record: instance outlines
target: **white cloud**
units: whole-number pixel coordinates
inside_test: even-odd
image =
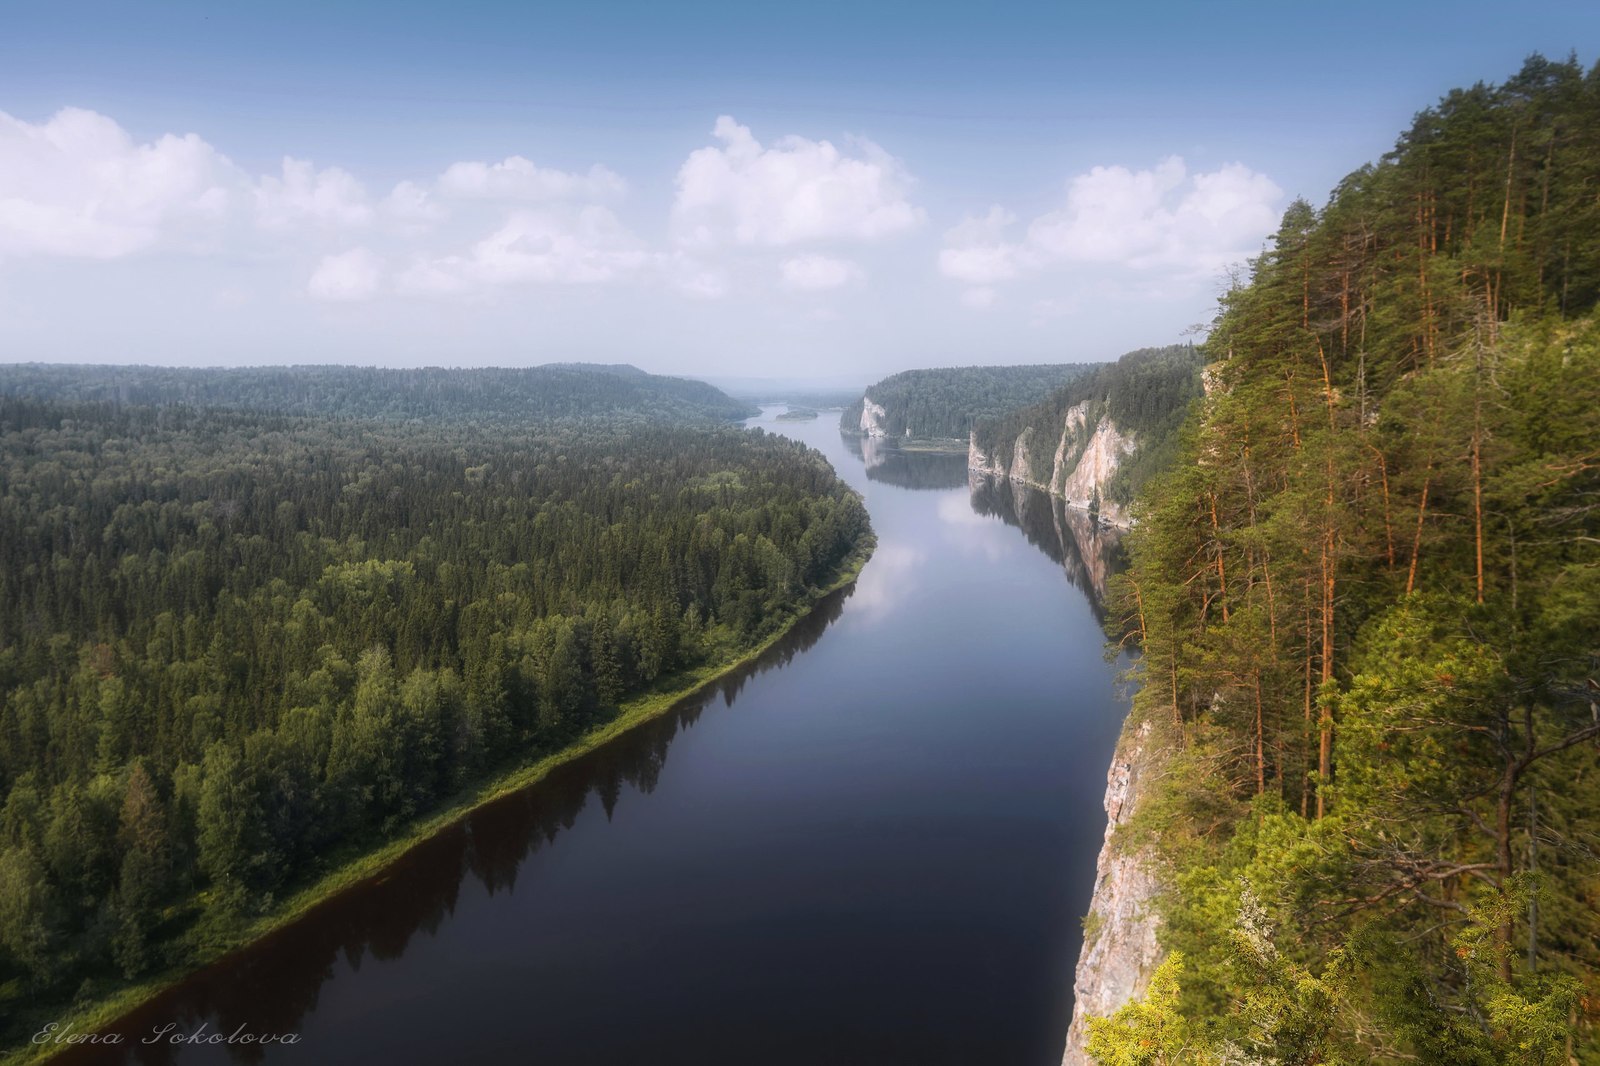
[[[639,242],[607,208],[591,204],[575,211],[541,210],[514,211],[498,229],[472,246],[465,254],[416,261],[400,278],[400,287],[406,291],[435,294],[456,294],[480,288],[524,284],[595,284],[615,281],[637,273],[651,258]]]
[[[941,249],[938,261],[940,272],[947,277],[964,282],[987,285],[1013,278],[1017,273],[1017,249],[1008,245],[995,245]]]
[[[349,172],[337,167],[331,167],[318,171],[311,162],[285,156],[281,166],[281,176],[265,175],[258,181],[255,191],[257,221],[266,229],[282,229],[303,223],[334,228],[363,226],[372,220],[373,212],[363,185]]]
[[[323,257],[309,280],[308,291],[313,298],[326,301],[347,302],[369,299],[377,293],[382,275],[382,262],[375,254],[363,247],[357,247],[342,253]]]
[[[700,247],[723,245],[783,246],[819,240],[870,241],[910,230],[923,222],[924,212],[906,199],[913,180],[900,162],[867,139],[853,141],[858,155],[846,155],[830,142],[788,136],[764,148],[747,128],[724,115],[717,120],[712,134],[723,144],[693,151],[680,169],[672,215],[673,234],[682,245]]]
[[[498,163],[465,161],[452,164],[438,179],[437,187],[441,195],[465,199],[485,199],[515,201],[540,201],[564,199],[595,199],[623,194],[626,187],[622,177],[598,163],[583,175],[538,166],[518,154]]]
[[[995,204],[984,216],[968,217],[945,233],[946,247],[941,250],[938,260],[939,270],[944,276],[978,286],[986,286],[1011,279],[1018,274],[1017,248],[1006,240],[1006,231],[1016,220],[1012,213]]]
[[[724,271],[707,265],[679,252],[661,258],[660,264],[670,284],[681,293],[694,299],[709,300],[721,299],[728,293],[729,281]]]
[[[1164,268],[1188,274],[1207,274],[1258,250],[1262,240],[1276,225],[1283,192],[1272,180],[1240,164],[1229,164],[1213,172],[1190,175],[1182,158],[1169,157],[1150,170],[1131,171],[1123,166],[1098,167],[1069,181],[1064,207],[1035,219],[1028,228],[1028,243],[1046,256],[1077,262],[1119,264],[1137,269]]]
[[[197,135],[166,135],[152,142],[138,143],[114,120],[92,111],[65,107],[43,123],[31,124],[0,111],[0,256],[34,254],[111,259],[151,248],[187,226],[207,226],[225,215],[238,174],[231,163]]]
[[[804,290],[821,290],[837,288],[864,280],[864,275],[859,266],[852,261],[814,254],[807,254],[783,260],[780,267],[783,284],[788,288]]]
[[[947,244],[963,246],[997,244],[1003,242],[1008,228],[1016,222],[1016,215],[999,205],[991,205],[983,216],[968,216],[959,224],[946,231],[944,236]]]
[[[381,206],[382,213],[389,218],[410,226],[425,226],[442,220],[448,214],[441,206],[434,202],[429,191],[425,187],[410,181],[402,181],[395,186]]]
[[[1191,174],[1182,159],[1170,156],[1152,169],[1134,171],[1122,166],[1099,166],[1068,181],[1063,205],[1032,219],[1020,241],[1005,235],[1015,218],[1001,207],[991,207],[986,215],[969,218],[947,232],[937,263],[943,276],[984,288],[1053,266],[1092,265],[1189,281],[1205,276],[1254,253],[1276,225],[1283,192],[1271,179],[1240,164],[1230,164],[1211,172]]]

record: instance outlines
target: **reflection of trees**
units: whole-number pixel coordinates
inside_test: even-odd
[[[209,1032],[231,1033],[241,1025],[255,1034],[295,1032],[316,1008],[322,984],[333,977],[341,955],[352,970],[359,970],[364,959],[389,960],[402,957],[416,932],[436,933],[454,913],[465,878],[470,874],[491,894],[511,890],[527,858],[574,825],[594,793],[609,819],[622,797],[624,783],[647,795],[655,789],[673,739],[696,723],[718,697],[731,706],[748,679],[784,665],[815,644],[840,613],[853,587],[830,594],[757,659],[684,698],[676,708],[555,769],[536,784],[485,805],[405,854],[375,877],[328,900],[291,925],[201,971],[99,1033],[123,1033],[123,1045],[75,1045],[54,1060],[72,1066],[136,1062],[150,1066],[169,1066],[178,1061],[180,1047],[139,1043],[155,1029],[176,1021],[176,1033],[191,1033],[205,1022]],[[266,1050],[257,1045],[225,1045],[234,1062],[253,1064],[262,1061]]]
[[[1086,512],[1066,506],[1063,500],[1017,482],[992,478],[974,472],[969,475],[968,487],[972,506],[978,514],[995,516],[1021,529],[1029,541],[1062,566],[1071,582],[1086,594],[1097,617],[1103,618],[1107,578],[1124,566],[1119,530],[1092,522]]]
[[[863,438],[858,435],[841,434],[847,449],[862,460],[868,479],[904,488],[938,490],[956,488],[967,482],[967,453],[906,451],[877,438]]]

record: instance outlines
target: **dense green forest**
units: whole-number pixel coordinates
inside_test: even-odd
[[[1038,402],[1010,410],[977,423],[972,440],[987,455],[1011,455],[1017,438],[1031,428],[1037,441],[1059,441],[1069,408],[1084,404],[1086,426],[1094,427],[1107,415],[1122,434],[1133,437],[1140,446],[1121,462],[1105,488],[1105,496],[1122,504],[1130,503],[1151,475],[1171,465],[1178,449],[1178,431],[1186,419],[1191,402],[1201,394],[1202,353],[1192,345],[1186,344],[1129,352],[1113,363],[1097,365]],[[1078,456],[1067,456],[1065,466],[1075,465]],[[1087,435],[1080,435],[1079,448],[1087,443]]]
[[[1600,385],[1600,71],[1534,57],[1507,83],[1455,91],[1417,117],[1389,155],[1347,177],[1320,211],[1297,201],[1248,275],[1226,294],[1206,345],[1216,382],[1182,435],[1179,461],[1147,489],[1119,604],[1142,649],[1135,714],[1165,734],[1169,758],[1120,846],[1154,845],[1167,865],[1162,943],[1170,953],[1143,1001],[1094,1026],[1090,1050],[1104,1063],[1600,1064]]]
[[[697,380],[648,374],[632,366],[565,363],[526,368],[435,368],[401,369],[323,365],[234,368],[175,368],[144,366],[0,365],[0,393],[31,396],[68,403],[103,402],[143,405],[179,404],[319,417],[472,421],[478,424],[524,425],[531,422],[588,421],[610,427],[627,420],[733,420],[754,416],[758,409]]]
[[[29,367],[6,373],[0,404],[0,1008],[9,1042],[38,1010],[201,957],[298,886],[394,833],[470,783],[563,747],[616,714],[619,700],[672,685],[675,672],[733,660],[769,635],[818,589],[832,584],[871,537],[864,507],[816,451],[758,430],[637,420],[600,428],[594,415],[650,399],[652,382],[586,370],[373,372],[343,368],[191,372]],[[533,387],[599,377],[627,386],[595,406],[591,379],[549,396]],[[516,418],[518,396],[579,421]],[[252,408],[403,415],[404,420],[269,413]]]
[[[1051,391],[1094,368],[1096,364],[1065,364],[1057,365],[983,366],[910,370],[892,375],[867,388],[864,397],[845,409],[841,417],[841,430],[860,434],[864,400],[870,400],[886,409],[880,423],[886,437],[893,439],[967,441],[970,431],[980,422],[1030,404]]]

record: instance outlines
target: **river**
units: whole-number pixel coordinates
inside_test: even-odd
[[[779,422],[770,407],[750,422],[816,446],[867,500],[879,546],[855,585],[832,596],[763,659],[688,705],[557,771],[540,784],[479,810],[384,873],[265,940],[195,975],[121,1024],[141,1063],[522,1063],[609,1066],[1055,1066],[1071,1014],[1072,979],[1102,835],[1104,778],[1125,709],[1091,596],[1105,575],[1105,552],[1084,519],[1034,491],[968,480],[962,459],[888,452],[842,440],[831,411],[812,422]],[[139,1044],[167,1024],[177,1033],[298,1033],[295,1046]],[[77,1049],[62,1061],[107,1064],[135,1057],[107,1047]]]

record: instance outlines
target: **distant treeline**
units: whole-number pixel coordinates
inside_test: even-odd
[[[1059,387],[1092,370],[1100,364],[1063,364],[1057,365],[983,366],[910,370],[894,374],[867,388],[864,398],[885,408],[881,423],[887,437],[894,439],[958,439],[965,442],[971,430],[982,422],[1036,402]],[[864,400],[860,398],[841,414],[841,430],[860,434]]]
[[[382,840],[474,779],[562,747],[680,669],[729,660],[770,634],[796,604],[833,580],[870,534],[865,510],[817,452],[762,431],[647,421],[596,429],[618,410],[658,414],[690,396],[696,411],[738,412],[686,384],[583,371],[366,371],[338,368],[225,372],[26,367],[6,371],[0,391],[0,1016],[12,1017],[192,958],[337,860]],[[264,413],[255,407],[345,415],[383,413],[387,419]],[[564,418],[541,423],[516,407],[522,402]]]
[[[629,365],[557,364],[525,368],[436,368],[402,369],[320,365],[231,368],[186,368],[22,364],[0,367],[0,394],[23,395],[69,403],[104,402],[241,409],[313,417],[454,420],[469,418],[476,423],[522,425],[532,422],[589,421],[610,426],[627,420],[732,420],[755,416],[757,409],[701,381],[648,374]]]

